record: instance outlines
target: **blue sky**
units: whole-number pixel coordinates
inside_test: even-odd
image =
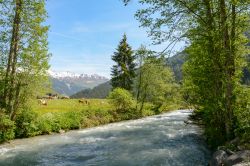
[[[69,71],[78,73],[95,74],[104,75],[102,76],[110,77],[110,69],[113,64],[111,57],[124,33],[126,33],[128,38],[128,43],[133,47],[131,48],[136,49],[142,44],[149,46],[151,42],[147,36],[146,29],[139,28],[139,23],[134,17],[135,12],[139,7],[135,0],[129,5],[125,7],[121,1],[122,0],[47,0],[47,8],[49,17],[47,22],[50,26],[49,37],[49,50],[52,55],[50,62],[52,70],[59,71]],[[164,49],[164,45],[160,45],[156,46],[150,46],[152,50],[160,51]]]

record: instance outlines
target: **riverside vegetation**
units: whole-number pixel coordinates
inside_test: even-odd
[[[34,101],[32,104],[31,110],[27,109],[18,114],[14,122],[9,120],[7,116],[1,118],[1,125],[2,129],[0,133],[1,142],[4,141],[15,138],[22,138],[29,137],[46,134],[57,133],[63,132],[69,130],[85,128],[92,127],[100,125],[124,120],[135,119],[147,116],[154,115],[159,113],[152,110],[153,104],[149,103],[145,103],[145,108],[141,111],[136,111],[136,103],[129,91],[119,88],[110,93],[109,99],[89,99],[90,104],[88,105],[80,103],[78,99],[67,99],[49,100],[46,106],[41,105]],[[161,112],[167,111],[171,109],[178,109],[177,105],[173,104]]]
[[[249,55],[249,49],[248,45],[249,41],[247,37],[249,30],[249,8],[250,4],[249,0],[245,0],[241,1],[237,0],[200,0],[196,1],[168,0],[157,1],[153,0],[139,0],[142,6],[135,15],[141,26],[149,29],[149,35],[156,44],[167,42],[169,44],[166,49],[168,51],[180,41],[185,41],[187,45],[183,52],[186,54],[186,62],[183,68],[184,77],[182,82],[185,100],[195,108],[195,112],[200,116],[205,125],[205,133],[208,143],[213,147],[226,144],[236,137],[240,138],[242,144],[249,144],[250,137],[250,105],[249,88],[241,83],[242,72],[247,66]],[[123,0],[126,6],[131,0]]]

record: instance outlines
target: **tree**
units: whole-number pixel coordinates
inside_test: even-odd
[[[135,79],[135,88],[134,88],[136,96],[137,101],[137,105],[136,107],[137,109],[141,114],[144,107],[145,102],[150,102],[154,105],[154,109],[158,111],[159,108],[163,106],[163,105],[166,101],[171,100],[175,97],[173,93],[172,92],[174,85],[174,80],[173,73],[170,69],[170,68],[165,65],[164,57],[158,58],[154,56],[154,52],[151,51],[146,49],[147,48],[143,46],[137,51],[136,56],[137,54],[138,64],[137,75]]]
[[[113,57],[112,55],[112,60],[116,63],[112,68],[112,73],[111,84],[113,88],[117,88],[118,87],[123,88],[127,90],[131,91],[132,89],[133,78],[135,77],[135,62],[134,64],[135,57],[133,56],[133,52],[131,48],[128,44],[126,35],[124,33],[123,39],[121,40],[116,53],[115,51]]]
[[[1,72],[0,79],[2,90],[0,93],[0,98],[2,98],[1,108],[13,121],[15,118],[17,113],[21,110],[29,106],[28,102],[32,99],[43,85],[45,79],[46,81],[47,70],[49,66],[48,61],[49,56],[48,51],[47,35],[48,27],[44,25],[47,15],[45,7],[45,0],[3,0],[0,4],[0,9],[2,9],[0,19],[3,26],[0,28],[1,64],[0,68]]]
[[[234,138],[234,133],[236,121],[237,101],[240,96],[238,94],[241,87],[239,82],[243,64],[244,57],[248,51],[246,47],[246,40],[244,34],[249,26],[249,0],[238,1],[236,0],[218,0],[214,1],[210,0],[188,1],[180,0],[162,0],[158,1],[152,0],[140,0],[139,2],[147,7],[136,12],[136,18],[140,21],[142,26],[150,29],[149,34],[157,44],[167,41],[172,45],[181,40],[186,40],[189,45],[186,51],[188,55],[188,59],[185,69],[185,81],[186,89],[189,89],[192,95],[191,100],[192,104],[196,105],[196,108],[204,112],[204,118],[206,126],[206,133],[210,141],[216,145],[221,144],[225,141]],[[124,0],[126,4],[130,0]]]

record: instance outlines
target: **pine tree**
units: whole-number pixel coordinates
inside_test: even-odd
[[[124,35],[122,40],[121,40],[119,46],[118,44],[117,52],[114,52],[114,55],[112,56],[112,60],[117,63],[112,67],[112,74],[111,84],[113,88],[117,88],[118,87],[123,88],[130,91],[131,90],[132,90],[133,79],[135,76],[135,65],[134,60],[135,62],[135,57],[133,56],[133,52],[131,48],[127,42],[127,38],[125,34]]]

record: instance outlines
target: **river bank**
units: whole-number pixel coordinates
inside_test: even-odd
[[[246,145],[242,144],[242,140],[238,137],[236,137],[236,138],[227,143],[223,146],[220,146],[213,150],[212,151],[212,156],[209,162],[209,165],[212,166],[238,166],[250,166],[250,151],[248,145]],[[195,124],[201,127],[204,127],[204,124],[200,115],[196,113],[192,112],[194,113],[190,115],[187,121],[184,122],[187,124]]]
[[[102,126],[76,131],[72,131],[58,135],[42,136],[21,140],[15,140],[8,144],[0,146],[1,151],[0,158],[0,165],[8,165],[12,166],[17,161],[20,166],[32,164],[36,165],[121,165],[193,165],[201,166],[207,164],[211,156],[210,152],[206,145],[202,135],[202,129],[196,125],[186,125],[184,122],[190,114],[190,111],[184,110],[180,110],[163,114],[130,121],[114,123]]]

